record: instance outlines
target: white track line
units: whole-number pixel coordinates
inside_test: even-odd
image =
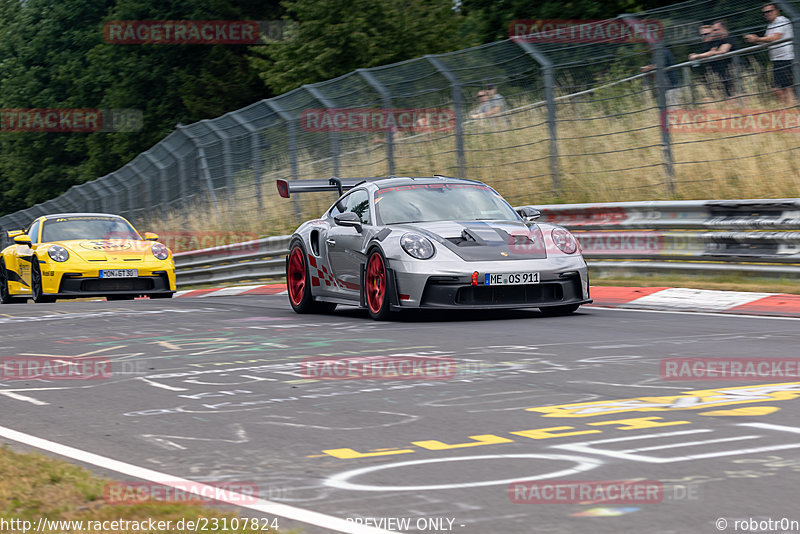
[[[204,492],[214,492],[214,487],[123,462],[40,438],[0,426],[0,437],[11,440],[95,466],[158,484],[176,487],[188,493],[193,493],[202,497]],[[221,502],[260,512],[270,516],[276,516],[326,528],[332,531],[353,534],[390,534],[390,531],[354,523],[337,517],[261,499],[257,499],[251,504],[242,504],[252,500],[252,496],[247,496],[228,491],[229,500],[220,499]]]
[[[578,313],[582,311],[585,313],[592,309],[625,312],[650,313],[672,314],[700,316],[708,316],[722,318],[743,318],[752,319],[788,320],[799,321],[800,317],[784,316],[776,316],[756,314],[733,313],[721,311],[717,312],[709,311],[689,311],[661,310],[630,308],[613,307],[590,305],[585,308],[581,308]]]

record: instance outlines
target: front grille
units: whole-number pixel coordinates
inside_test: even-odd
[[[108,279],[97,279],[85,280],[81,282],[81,291],[93,292],[112,291],[127,291],[150,290],[154,288],[154,284],[153,279],[145,278],[110,278]]]
[[[550,303],[564,300],[564,294],[562,285],[558,283],[542,283],[538,284],[507,286],[469,286],[459,288],[455,299],[457,304],[466,305],[520,304]]]

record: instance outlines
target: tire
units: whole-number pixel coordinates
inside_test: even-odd
[[[38,260],[35,256],[32,258],[31,273],[32,300],[36,303],[51,303],[56,301],[56,297],[43,294],[42,283],[42,277],[39,265]]]
[[[8,273],[4,261],[0,258],[0,303],[4,304],[21,303],[26,302],[28,298],[15,297],[11,296],[8,286]]]
[[[301,241],[295,240],[290,247],[286,267],[287,290],[290,303],[294,311],[299,314],[314,313],[331,313],[336,307],[336,303],[315,302],[311,290],[311,285],[307,259],[307,254]]]
[[[388,279],[385,259],[381,251],[376,248],[368,255],[364,278],[364,285],[365,299],[370,317],[375,320],[381,321],[389,319],[390,313],[390,301],[387,281]]]
[[[541,313],[546,316],[562,316],[571,314],[577,310],[581,306],[578,304],[574,304],[572,305],[556,306],[546,307],[539,308]]]

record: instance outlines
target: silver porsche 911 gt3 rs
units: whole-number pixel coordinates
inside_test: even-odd
[[[540,214],[533,207],[512,208],[494,189],[480,182],[440,176],[287,181],[278,180],[279,195],[288,198],[292,192],[338,191],[341,197],[318,219],[305,222],[293,233],[286,262],[286,275],[290,303],[297,313],[331,312],[337,304],[364,306],[373,319],[386,319],[391,312],[411,308],[467,308],[479,309],[536,307],[549,316],[573,313],[581,304],[590,303],[587,267],[576,240],[567,229],[553,224],[533,222]]]

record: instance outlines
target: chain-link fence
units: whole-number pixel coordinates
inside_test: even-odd
[[[748,34],[764,35],[768,19],[759,1],[696,0],[583,26],[587,34],[555,35],[541,31],[465,50],[352,72],[339,78],[301,88],[213,119],[181,127],[118,171],[74,187],[57,198],[0,218],[2,230],[23,228],[39,215],[64,212],[114,212],[141,224],[179,213],[200,213],[212,218],[234,213],[264,221],[268,233],[284,233],[302,217],[317,214],[322,205],[281,202],[274,191],[274,179],[446,174],[483,180],[496,188],[513,203],[543,203],[696,198],[800,197],[796,152],[800,147],[796,96],[800,93],[800,36],[780,50],[795,58],[775,77],[768,44],[751,43]],[[657,39],[616,39],[607,37],[621,28],[653,27],[657,27]],[[800,0],[776,1],[797,35],[800,30]],[[729,42],[728,53],[689,60],[689,54],[716,49]],[[788,85],[785,92],[774,94],[775,85]]]

